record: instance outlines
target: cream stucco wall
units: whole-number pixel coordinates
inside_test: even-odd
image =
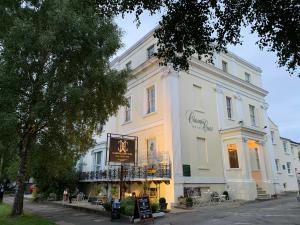
[[[275,192],[273,187],[278,183],[278,187],[287,181],[289,190],[295,190],[295,176],[281,174],[276,171],[275,164],[275,158],[280,158],[286,164],[287,156],[283,154],[279,147],[281,144],[278,129],[268,118],[265,97],[268,93],[262,88],[261,69],[240,58],[232,53],[224,54],[214,54],[214,64],[208,64],[195,58],[190,59],[190,68],[188,72],[175,72],[171,66],[160,66],[156,58],[147,59],[147,48],[156,43],[151,33],[146,35],[143,39],[112,62],[112,67],[116,69],[124,69],[127,63],[131,60],[132,72],[135,76],[128,84],[126,97],[131,97],[131,120],[125,123],[125,108],[121,106],[116,115],[110,118],[105,125],[101,136],[95,136],[98,143],[102,143],[89,151],[83,158],[85,171],[93,170],[93,152],[103,150],[107,133],[138,136],[138,159],[139,165],[147,165],[147,140],[155,138],[157,151],[168,155],[172,168],[170,184],[162,184],[160,191],[160,196],[166,197],[168,202],[172,204],[183,194],[184,187],[199,187],[203,190],[211,189],[220,192],[228,190],[233,198],[252,200],[257,197],[256,187],[257,183],[270,194]],[[258,145],[260,168],[259,173],[253,173],[252,164],[248,145],[249,141],[253,141]],[[239,168],[229,168],[227,144],[237,144]],[[154,84],[155,89],[155,112],[146,115],[146,90]],[[231,97],[232,101],[232,118],[228,118],[226,107],[226,96]],[[256,125],[251,125],[249,105],[254,105]],[[191,171],[191,176],[183,176],[182,164],[190,165]],[[271,144],[270,130],[276,132],[276,143]],[[228,65],[228,72],[222,71],[222,61],[226,61]],[[251,75],[251,83],[245,81],[245,71]],[[294,156],[293,163],[296,169],[296,161]],[[300,173],[299,161],[297,165]]]

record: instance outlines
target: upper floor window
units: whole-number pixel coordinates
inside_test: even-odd
[[[292,145],[291,147],[291,152],[293,156],[294,154],[294,149]]]
[[[227,62],[222,60],[222,69],[224,72],[228,72],[228,63]]]
[[[283,141],[283,148],[285,153],[289,152],[288,151],[287,146],[287,142],[285,141]]]
[[[202,93],[202,89],[201,87],[194,84],[193,87],[193,94],[194,104],[194,108],[198,110],[203,110],[203,106]]]
[[[280,163],[279,159],[275,159],[276,169],[278,173],[280,169]]]
[[[252,127],[253,126],[257,125],[256,124],[255,111],[255,106],[251,105],[249,105],[250,119]]]
[[[154,55],[154,45],[151,45],[147,50],[147,58],[149,59],[153,57]]]
[[[271,140],[274,145],[274,131],[271,131]]]
[[[288,174],[291,174],[292,172],[291,166],[291,162],[287,162],[287,170]]]
[[[227,114],[228,119],[232,119],[232,98],[227,96],[226,95],[226,100]]]
[[[129,61],[126,65],[126,69],[130,71],[131,69],[132,71],[132,61]]]
[[[102,157],[102,151],[97,151],[99,152],[95,152],[94,155],[94,162],[95,170],[98,171],[101,169],[102,161],[103,160]]]
[[[125,105],[125,122],[127,122],[131,121],[131,107],[132,103],[131,101],[131,97],[128,97],[127,100],[128,103],[126,107]]]
[[[147,114],[150,113],[155,112],[155,86],[153,85],[148,88],[147,89]]]
[[[249,83],[251,82],[251,75],[249,73],[245,72],[245,81]]]
[[[226,147],[228,148],[229,164],[230,168],[239,168],[238,155],[237,148],[236,144],[230,144]]]

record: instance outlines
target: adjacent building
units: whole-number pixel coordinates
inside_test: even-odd
[[[117,114],[109,119],[103,129],[102,135],[96,137],[97,145],[86,154],[78,163],[78,167],[81,172],[81,184],[87,194],[95,194],[100,190],[110,195],[119,191],[120,166],[112,164],[108,165],[107,148],[107,133],[134,136],[138,138],[137,161],[135,165],[125,166],[124,189],[127,195],[134,191],[138,196],[146,192],[152,198],[166,197],[169,203],[176,203],[178,196],[199,195],[210,190],[221,192],[227,190],[232,198],[250,200],[256,199],[262,190],[269,195],[285,191],[298,191],[296,176],[300,171],[298,152],[300,148],[300,144],[280,137],[277,126],[269,119],[267,111],[268,107],[265,98],[268,93],[262,86],[261,69],[232,53],[214,55],[214,63],[210,64],[192,57],[189,71],[174,71],[171,66],[160,66],[159,61],[154,55],[156,47],[152,31],[111,63],[118,70],[129,69],[136,76],[128,84],[128,89],[126,94],[128,105],[120,108]]]

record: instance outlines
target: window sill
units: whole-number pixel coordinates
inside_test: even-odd
[[[285,155],[290,155],[290,153],[286,152],[285,151]]]
[[[282,174],[282,172],[278,171],[277,170],[277,174]]]
[[[227,171],[241,171],[243,169],[241,168],[228,168]]]
[[[149,116],[153,115],[157,113],[157,111],[153,111],[155,112],[146,113],[142,116],[145,118]]]
[[[208,168],[204,168],[198,167],[198,170],[206,170],[207,171],[211,169]]]
[[[232,118],[228,118],[228,117],[226,118],[230,121],[234,121],[236,120]]]
[[[125,125],[132,123],[132,120],[128,120],[130,121],[126,121],[121,124],[122,126]]]
[[[294,176],[294,174],[288,174],[288,176]]]

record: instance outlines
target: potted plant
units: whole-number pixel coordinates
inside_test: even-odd
[[[159,200],[159,206],[161,211],[165,211],[167,208],[168,203],[166,203],[166,199],[163,197],[162,196]]]
[[[193,205],[193,199],[191,197],[187,197],[186,200],[186,207],[192,207]]]

